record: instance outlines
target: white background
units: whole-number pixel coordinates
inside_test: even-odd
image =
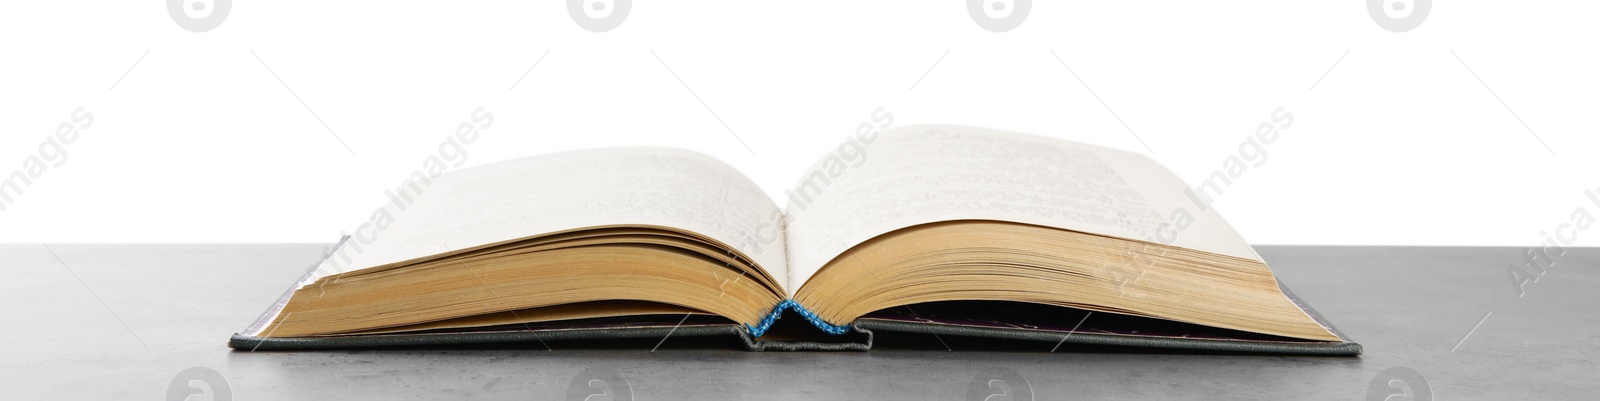
[[[1279,106],[1296,115],[1261,165],[1246,171],[1215,203],[1248,240],[1260,244],[1535,245],[1579,208],[1600,212],[1582,193],[1600,186],[1595,110],[1600,109],[1595,3],[1440,1],[1416,30],[1397,34],[1378,27],[1362,1],[1097,2],[1039,1],[1019,28],[999,34],[979,28],[960,1],[637,2],[620,28],[599,34],[579,27],[561,1],[450,2],[424,6],[402,2],[240,1],[215,30],[197,34],[178,27],[162,2],[7,2],[0,17],[0,175],[16,171],[78,106],[95,115],[60,167],[48,169],[0,215],[0,242],[330,242],[365,219],[370,211],[480,105],[495,115],[495,122],[468,151],[468,165],[578,148],[633,145],[679,146],[711,154],[746,172],[775,196],[879,107],[893,113],[895,126],[927,122],[986,126],[1094,143],[1150,154],[1194,185],[1207,178]],[[1600,229],[1579,233],[1578,244],[1600,245]]]

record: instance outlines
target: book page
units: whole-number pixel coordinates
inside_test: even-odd
[[[937,221],[983,219],[1040,225],[1107,236],[1161,243],[1225,255],[1260,260],[1251,247],[1211,208],[1201,208],[1187,196],[1188,186],[1171,172],[1145,156],[1129,152],[1030,135],[959,126],[925,125],[890,129],[873,136],[851,137],[852,145],[816,163],[787,193],[790,288],[799,288],[826,263],[863,241],[898,229]]]
[[[612,148],[575,151],[516,159],[445,173],[413,188],[404,182],[386,192],[392,199],[345,242],[302,286],[324,276],[515,239],[587,227],[619,225],[633,226],[648,225],[677,228],[708,237],[740,250],[782,284],[787,274],[781,227],[782,215],[776,204],[754,183],[727,164],[696,152],[664,148]]]

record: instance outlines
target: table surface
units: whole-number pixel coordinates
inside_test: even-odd
[[[1600,249],[1568,249],[1535,281],[1515,286],[1507,267],[1521,264],[1523,249],[1464,247],[1257,247],[1282,281],[1366,349],[1361,357],[1293,357],[1090,348],[1047,351],[1053,344],[1038,344],[1038,350],[981,348],[877,349],[870,352],[813,353],[754,352],[678,339],[602,349],[559,343],[509,349],[458,348],[313,352],[235,352],[224,346],[228,336],[256,317],[318,258],[325,245],[17,245],[0,246],[0,399],[167,399],[169,384],[187,388],[179,373],[196,366],[217,372],[212,391],[220,395],[223,387],[237,400],[294,399],[568,399],[568,391],[593,384],[636,399],[969,399],[970,387],[993,384],[1022,399],[1030,391],[1033,399],[1368,399],[1371,385],[1383,390],[1409,386],[1416,399],[1430,391],[1433,399],[1592,399],[1599,390],[1600,324],[1593,307],[1600,303]],[[1409,369],[1422,377],[1392,382],[1393,368]]]

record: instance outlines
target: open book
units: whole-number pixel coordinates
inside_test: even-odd
[[[237,349],[300,349],[675,336],[737,335],[752,349],[870,349],[874,330],[1038,342],[1041,351],[1063,342],[1283,353],[1355,355],[1361,350],[1282,288],[1266,264],[1214,210],[1194,203],[1188,187],[1170,171],[1139,154],[1047,138],[967,127],[924,125],[881,130],[862,130],[809,169],[787,193],[783,210],[755,184],[725,163],[695,152],[664,148],[616,148],[577,151],[517,159],[431,176],[421,172],[389,192],[393,199],[230,343]]]

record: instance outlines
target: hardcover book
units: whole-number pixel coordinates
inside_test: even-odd
[[[961,126],[923,125],[887,129],[887,122],[864,126],[813,165],[785,192],[783,209],[751,180],[723,162],[698,153],[670,148],[609,148],[529,157],[447,172],[419,172],[388,191],[391,199],[228,345],[239,350],[285,350],[710,336],[727,336],[754,350],[867,350],[884,333],[932,334],[1051,349],[1063,343],[1285,354],[1356,355],[1362,350],[1289,292],[1243,238],[1173,173],[1140,154],[1049,138]]]

